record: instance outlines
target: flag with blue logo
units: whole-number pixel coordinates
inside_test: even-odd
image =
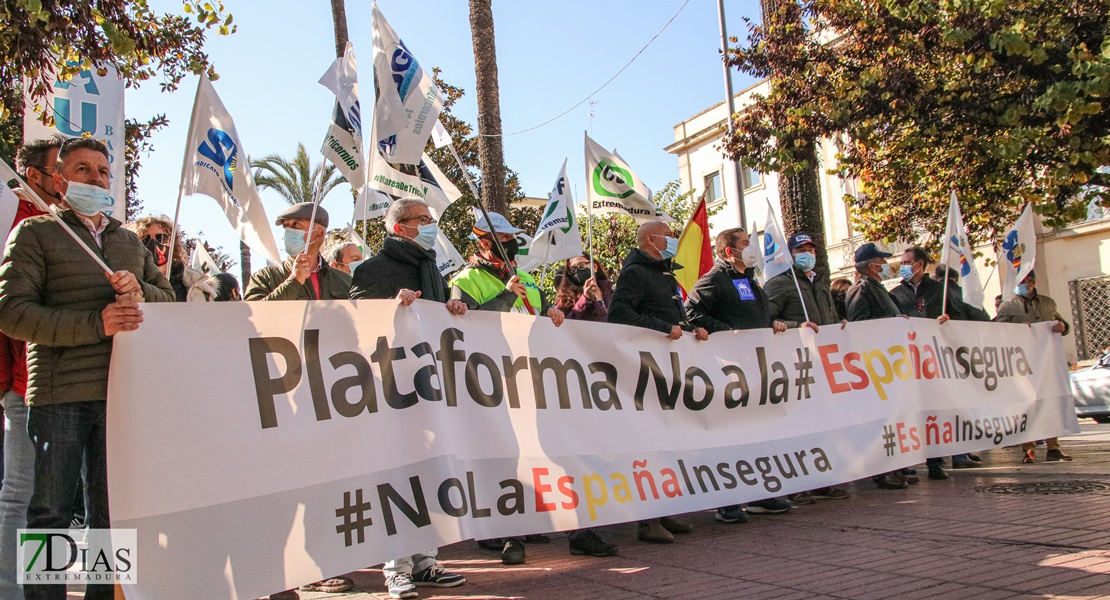
[[[550,194],[549,199],[539,225],[527,252],[519,252],[516,260],[518,268],[525,271],[531,271],[542,265],[583,255],[582,239],[569,184],[566,174],[566,159],[561,170]]]
[[[443,99],[431,76],[426,73],[374,4],[372,8],[373,54],[374,73],[377,84],[377,96],[374,109],[374,148],[391,164],[418,164],[442,109]]]
[[[1023,281],[1028,274],[1033,270],[1036,256],[1036,239],[1031,204],[1027,203],[1019,218],[1003,239],[1001,245],[998,258],[999,267],[1003,276],[1003,284],[1002,293],[1004,301],[1008,301],[1014,297],[1014,287]]]
[[[201,194],[211,197],[219,203],[233,228],[244,243],[273,263],[282,263],[266,212],[257,192],[247,158],[232,119],[208,78],[201,76],[194,104],[186,146],[178,203],[186,196]]]
[[[336,59],[318,82],[333,92],[336,96],[332,118],[321,151],[324,157],[334,164],[356,191],[364,186],[366,177],[363,144],[362,122],[357,79],[357,64],[352,44],[348,42],[343,56]]]
[[[767,218],[762,241],[763,269],[763,281],[768,281],[772,278],[791,269],[793,264],[793,259],[787,248],[787,241],[778,223],[773,208],[768,200],[767,207]]]
[[[951,195],[950,206],[940,264],[944,265],[959,274],[964,302],[976,308],[983,308],[984,292],[982,283],[974,263],[974,254],[969,242],[955,191]]]

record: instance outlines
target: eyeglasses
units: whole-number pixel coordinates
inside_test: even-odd
[[[37,170],[46,175],[51,175],[57,169],[47,170],[49,168],[45,166],[29,165],[28,168],[33,168]]]
[[[142,241],[145,243],[152,239],[161,244],[167,244],[170,238],[169,234],[161,233],[163,234],[150,235],[146,235],[142,237]]]
[[[424,226],[433,224],[437,223],[436,219],[432,218],[429,216],[418,216],[404,219],[400,222],[407,222],[417,220],[419,225]]]

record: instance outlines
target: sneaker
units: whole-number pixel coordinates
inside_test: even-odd
[[[1047,450],[1046,460],[1050,462],[1063,461],[1069,462],[1073,460],[1071,456],[1063,453],[1059,448]]]
[[[787,498],[793,505],[807,505],[816,503],[816,498],[807,492],[802,492],[792,495],[788,495]]]
[[[691,524],[679,521],[672,517],[663,517],[659,519],[659,521],[662,527],[672,534],[688,534],[693,532],[693,527]]]
[[[768,499],[749,503],[747,509],[749,513],[756,514],[778,514],[788,512],[791,508],[790,502],[782,498],[772,498]]]
[[[417,586],[442,587],[453,587],[464,584],[467,581],[463,575],[446,571],[439,563],[435,563],[428,568],[412,574],[412,581]]]
[[[815,490],[811,490],[808,494],[815,499],[846,499],[850,497],[850,493],[846,489],[837,487],[827,487]]]
[[[973,453],[967,453],[966,455],[970,460],[978,462],[982,462],[981,456]]]
[[[517,538],[507,538],[501,552],[502,565],[517,565],[525,563],[525,547],[523,542]]]
[[[674,538],[670,531],[669,531],[662,526],[659,519],[653,519],[645,521],[638,522],[637,539],[643,542],[665,544],[674,543]]]
[[[1030,449],[1025,451],[1022,462],[1025,464],[1030,464],[1036,462],[1034,450]]]
[[[900,471],[896,471],[891,473],[895,478],[907,484],[915,484],[919,483],[920,479],[916,474],[916,469],[904,469]],[[913,473],[906,473],[906,471],[913,471]]]
[[[882,489],[903,489],[907,487],[907,483],[898,477],[893,473],[887,473],[880,477],[874,478],[874,482]]]
[[[1035,446],[1046,446],[1047,444],[1048,443],[1044,440],[1037,440],[1035,444],[1037,445]]]
[[[386,584],[390,598],[414,598],[418,596],[417,590],[411,576],[406,573],[396,573],[386,578]]]
[[[928,469],[928,478],[932,480],[945,480],[949,478],[949,476],[945,470],[939,466],[930,466]]]
[[[744,508],[738,504],[731,506],[718,508],[715,517],[717,521],[730,524],[747,523],[750,521]]]
[[[601,539],[601,537],[593,531],[586,530],[572,533],[569,537],[569,544],[570,554],[575,555],[585,555],[595,557],[602,557],[615,556],[618,549],[616,545],[607,543]]]

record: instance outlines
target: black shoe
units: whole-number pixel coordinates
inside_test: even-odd
[[[482,549],[496,552],[500,552],[504,549],[505,538],[494,538],[490,539],[477,541],[478,546]]]
[[[550,543],[551,539],[548,535],[542,534],[529,534],[524,537],[524,542],[529,543]]]
[[[880,489],[903,489],[907,487],[907,483],[892,473],[888,473],[880,477],[873,479]]]
[[[616,545],[604,542],[595,532],[586,530],[572,533],[570,537],[569,544],[570,554],[575,555],[585,555],[595,557],[602,557],[615,556],[618,549]]]
[[[912,468],[904,468],[900,470],[900,473],[904,475],[917,475],[917,470]]]
[[[525,563],[525,548],[524,543],[517,538],[508,538],[505,543],[501,553],[501,560],[504,565],[517,565]]]
[[[945,480],[949,478],[949,476],[945,470],[938,466],[936,467],[930,467],[928,470],[928,478],[932,480]]]
[[[905,470],[901,471],[897,471],[891,473],[895,478],[907,484],[915,484],[919,483],[920,479],[917,475],[913,474],[908,474],[904,473]],[[917,472],[913,469],[909,469],[912,471]]]
[[[748,523],[750,520],[746,513],[745,509],[739,505],[733,505],[726,507],[718,508],[715,517],[717,521],[729,524],[737,524]]]
[[[954,459],[952,462],[952,468],[956,469],[977,468],[982,466],[982,463],[978,461],[970,459],[956,460]]]
[[[788,512],[791,508],[790,502],[781,498],[771,498],[763,500],[749,503],[747,509],[750,514],[778,514]]]
[[[969,459],[978,462],[982,462],[981,456],[973,453],[968,453],[967,456]]]

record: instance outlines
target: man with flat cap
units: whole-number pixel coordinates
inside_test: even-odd
[[[351,276],[328,265],[321,256],[320,251],[325,239],[325,234],[329,221],[328,212],[322,207],[316,207],[315,222],[311,223],[314,203],[306,202],[294,205],[283,212],[276,218],[275,224],[284,227],[284,246],[289,257],[282,264],[269,266],[255,273],[251,278],[244,295],[244,300],[293,300],[348,299],[351,285]]]

